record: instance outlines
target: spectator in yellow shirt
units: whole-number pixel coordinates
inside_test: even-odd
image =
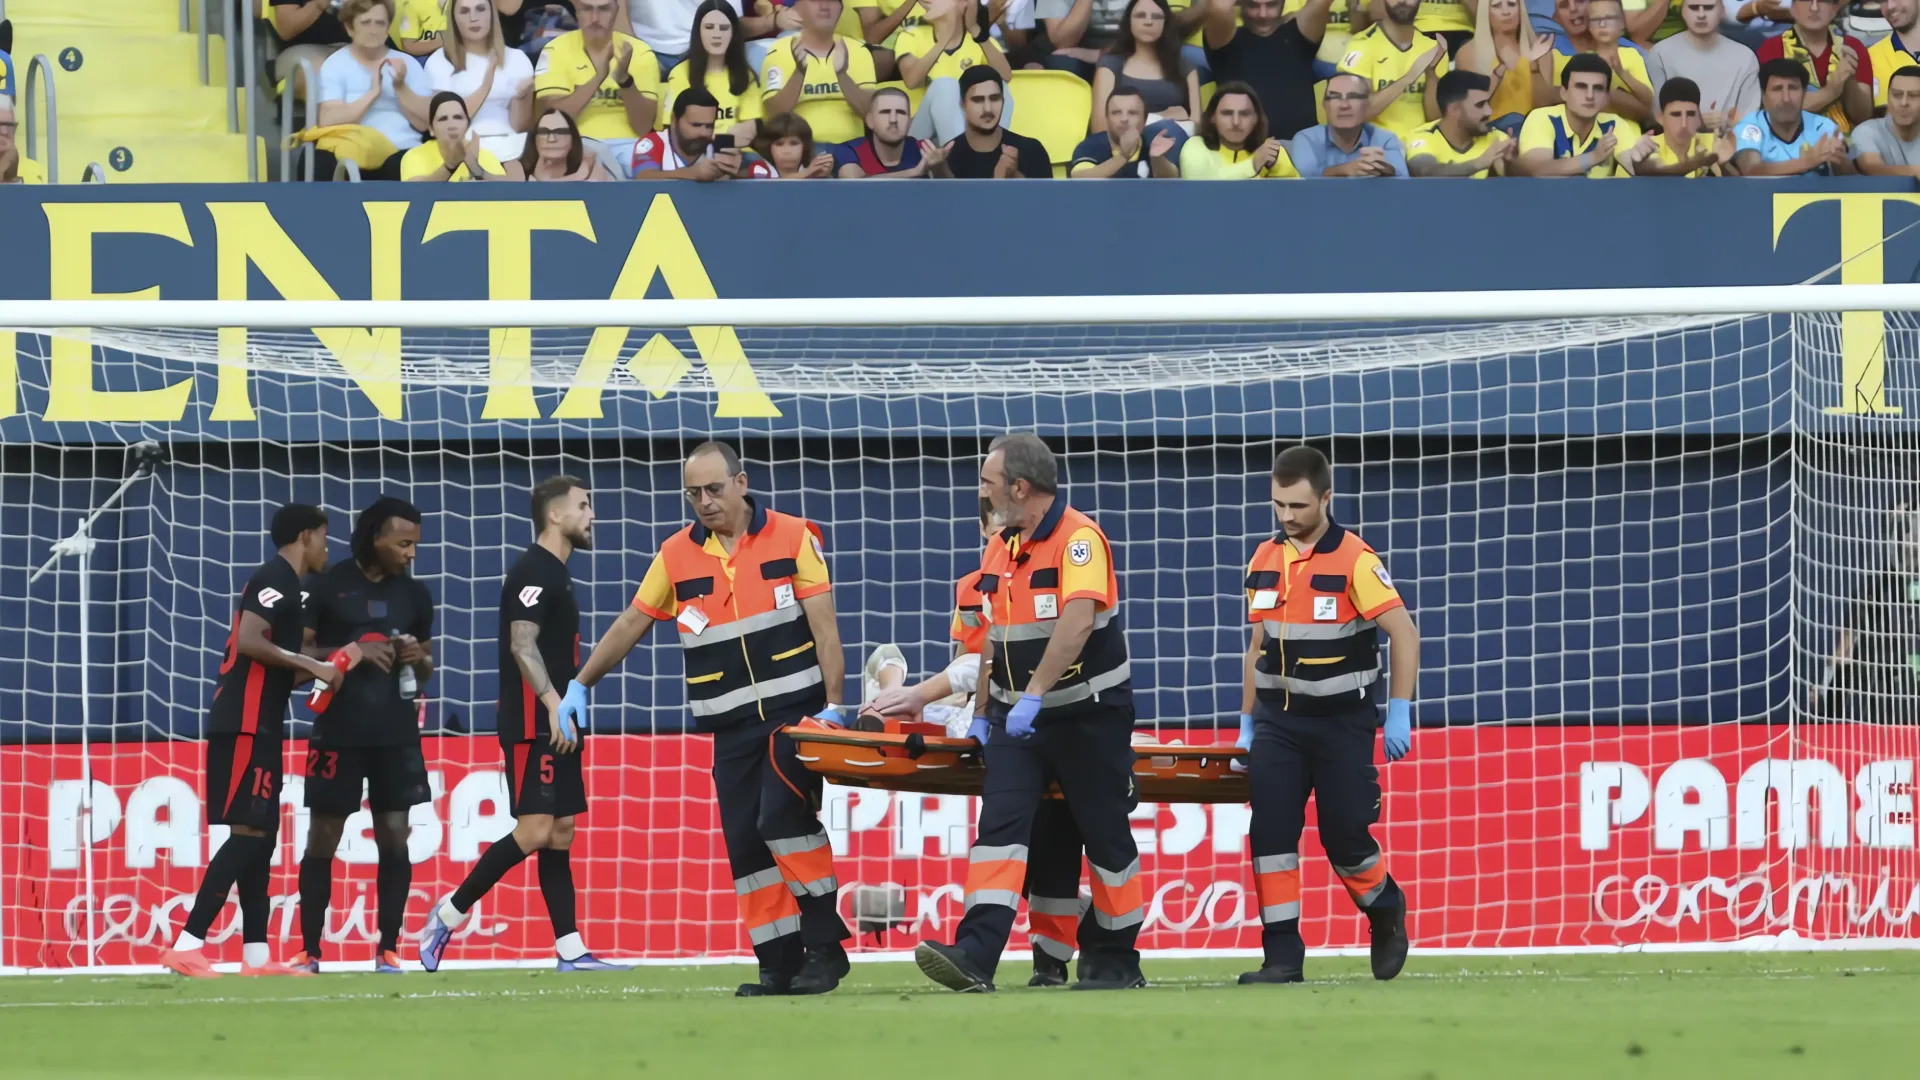
[[[964,10],[973,0],[926,0],[927,22],[921,26],[899,32],[896,57],[902,83],[911,88],[927,88],[913,119],[912,132],[915,138],[929,140],[944,145],[965,134],[967,127],[959,79],[974,66],[986,65],[1000,74],[1003,82],[1012,77],[1011,65],[990,37],[984,42],[976,41],[968,28]],[[1011,127],[1012,101],[1005,100],[1001,126]]]
[[[1440,78],[1436,95],[1441,109],[1441,118],[1417,129],[1409,138],[1406,149],[1409,172],[1415,177],[1455,177],[1484,178],[1504,175],[1516,152],[1516,141],[1505,134],[1492,131],[1491,79],[1477,72],[1456,69]]]
[[[627,178],[634,142],[653,130],[659,103],[659,66],[647,44],[614,28],[620,13],[618,0],[573,0],[579,28],[553,39],[541,54],[535,70],[535,113],[556,107],[574,118],[595,152],[616,176]]]
[[[797,112],[808,120],[818,140],[824,143],[850,142],[862,136],[876,78],[873,57],[867,43],[837,34],[843,0],[794,0],[801,20],[799,33],[778,39],[764,61],[761,79],[766,113]]]
[[[1403,138],[1414,129],[1439,116],[1435,96],[1437,79],[1450,69],[1446,44],[1418,31],[1413,25],[1420,7],[1420,0],[1385,0],[1380,9],[1385,18],[1353,36],[1337,70],[1361,76],[1372,90],[1365,119]]]
[[[1553,74],[1553,38],[1547,34],[1535,34],[1521,0],[1486,0],[1478,12],[1475,38],[1454,57],[1455,67],[1489,76],[1493,87],[1490,101],[1491,127],[1515,137],[1528,112],[1557,102],[1557,84]]]
[[[758,79],[747,61],[746,44],[740,20],[729,0],[703,0],[695,14],[691,53],[668,76],[661,112],[670,116],[675,96],[697,83],[714,96],[720,107],[714,133],[733,133],[737,145],[744,147],[753,141],[759,121],[764,118],[763,94]]]
[[[897,39],[903,33],[924,27],[932,20],[921,0],[846,0],[860,23],[862,38],[873,51],[877,73],[883,77],[898,77],[897,59],[900,51]]]
[[[470,130],[470,118],[464,99],[457,93],[444,91],[434,95],[429,107],[431,140],[407,152],[401,159],[399,170],[401,181],[440,182],[460,182],[506,179],[505,171],[497,157],[480,148],[479,137]]]
[[[1874,41],[1868,48],[1869,62],[1874,75],[1873,104],[1876,109],[1885,109],[1889,103],[1889,94],[1892,75],[1905,67],[1920,64],[1920,55],[1913,51],[1920,48],[1920,0],[1882,0],[1880,11],[1892,30],[1887,36]]]
[[[1604,110],[1614,69],[1594,53],[1573,55],[1561,72],[1563,104],[1533,110],[1521,130],[1517,173],[1539,177],[1583,176],[1600,179],[1618,175],[1621,155],[1635,146],[1642,134],[1637,125]]]
[[[46,184],[45,173],[39,164],[25,157],[20,150],[16,137],[18,123],[12,99],[0,95],[0,184]]]
[[[1653,118],[1654,92],[1644,55],[1635,44],[1620,40],[1626,19],[1620,0],[1588,0],[1586,22],[1593,46],[1582,51],[1595,53],[1608,63],[1612,73],[1608,111],[1639,124]],[[1556,79],[1571,55],[1556,50],[1554,59]]]
[[[394,47],[419,60],[424,60],[441,49],[448,27],[448,17],[439,0],[396,0],[396,12],[390,30],[390,38]]]
[[[1244,83],[1230,82],[1218,85],[1201,118],[1194,136],[1181,148],[1179,162],[1181,177],[1191,179],[1298,178],[1298,174],[1281,140],[1270,137],[1266,116],[1254,92]]]
[[[1657,135],[1645,135],[1627,154],[1634,176],[1689,177],[1721,176],[1724,167],[1733,155],[1734,143],[1726,131],[1708,132],[1701,131],[1702,117],[1699,86],[1692,80],[1684,77],[1673,77],[1662,86],[1659,99],[1661,132]]]

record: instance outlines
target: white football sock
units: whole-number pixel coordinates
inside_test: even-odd
[[[272,960],[268,944],[264,942],[246,942],[243,947],[243,961],[246,966],[257,968],[266,966]]]
[[[438,914],[442,922],[450,929],[457,929],[462,926],[468,917],[469,913],[460,911],[454,907],[451,896],[439,905]]]
[[[173,948],[177,951],[196,951],[202,948],[204,942],[199,938],[187,933],[183,930],[177,937]]]
[[[558,957],[563,960],[570,961],[576,960],[588,953],[580,934],[576,932],[564,936],[556,940],[555,946]]]

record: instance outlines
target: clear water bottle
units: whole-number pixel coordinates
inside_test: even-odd
[[[418,696],[419,686],[416,673],[411,664],[399,664],[398,689],[401,697],[405,700],[410,700]],[[390,640],[397,654],[400,647],[400,634],[394,630],[390,635]]]

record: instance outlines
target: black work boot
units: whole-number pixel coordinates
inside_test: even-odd
[[[915,962],[922,972],[935,982],[957,992],[970,993],[992,993],[995,988],[990,978],[978,968],[964,950],[956,945],[948,945],[923,940],[915,949]]]
[[[741,984],[736,990],[735,997],[784,996],[791,993],[792,976],[763,967],[759,973],[759,981]]]
[[[1285,984],[1304,982],[1303,970],[1305,949],[1304,942],[1295,929],[1280,929],[1270,926],[1263,931],[1264,960],[1261,969],[1241,974],[1238,979],[1239,985]]]
[[[794,995],[816,995],[831,992],[850,971],[850,962],[844,948],[837,943],[808,949],[802,970],[791,980],[790,993]]]
[[[1409,951],[1409,941],[1405,927],[1406,905],[1402,903],[1383,909],[1367,909],[1371,939],[1370,962],[1373,976],[1380,981],[1392,980],[1403,970]]]
[[[1031,987],[1056,987],[1066,985],[1068,981],[1068,962],[1036,949],[1033,955],[1033,973],[1027,985]]]

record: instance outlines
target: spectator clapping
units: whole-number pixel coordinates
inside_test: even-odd
[[[461,95],[472,117],[471,130],[480,138],[482,148],[504,160],[520,156],[531,120],[534,69],[525,53],[507,47],[494,0],[450,0],[452,26],[443,39],[442,47],[426,59],[424,68],[435,92],[448,91]]]
[[[731,133],[742,147],[754,141],[757,123],[765,116],[761,85],[747,59],[745,31],[729,0],[703,0],[696,9],[691,53],[672,69],[666,84],[664,105],[670,114],[676,95],[695,85],[701,86],[717,100],[719,109],[715,133]]]
[[[1227,83],[1218,85],[1201,118],[1194,137],[1183,146],[1178,161],[1182,178],[1223,180],[1263,178],[1294,178],[1298,176],[1281,140],[1270,136],[1265,114],[1255,93],[1244,83]]]
[[[1832,25],[1841,10],[1838,0],[1793,0],[1791,7],[1792,27],[1764,42],[1756,53],[1761,65],[1778,58],[1796,62],[1806,70],[1810,86],[1804,107],[1806,112],[1820,114],[1833,121],[1842,136],[1872,115],[1874,69],[1866,47],[1856,38],[1832,31]]]
[[[861,139],[839,145],[834,152],[837,175],[843,179],[903,179],[951,175],[946,165],[944,147],[910,138],[909,131],[911,109],[907,93],[895,87],[882,87],[871,94],[865,121],[868,134]]]
[[[1739,122],[1735,131],[1736,147],[1733,164],[1741,176],[1777,176],[1849,174],[1853,171],[1845,138],[1831,119],[1805,110],[1808,79],[1806,68],[1792,59],[1778,58],[1761,63],[1762,108]]]
[[[866,43],[839,35],[836,30],[842,11],[842,0],[793,0],[800,19],[798,33],[779,38],[763,63],[761,78],[766,113],[799,112],[809,120],[819,141],[845,142],[859,138],[863,129],[862,117],[868,112],[876,79],[873,56]]]
[[[1666,176],[1689,177],[1718,176],[1732,155],[1733,146],[1726,131],[1703,130],[1700,89],[1690,79],[1676,77],[1667,79],[1660,92],[1659,133],[1645,135],[1627,154],[1635,176]]]
[[[1377,8],[1384,18],[1353,36],[1337,70],[1359,76],[1372,90],[1365,118],[1401,136],[1439,116],[1436,101],[1437,80],[1450,69],[1446,43],[1419,32],[1413,25],[1421,4],[1418,0],[1384,0]]]
[[[1119,88],[1109,95],[1106,102],[1106,131],[1088,136],[1076,149],[1068,169],[1068,177],[1084,179],[1124,178],[1175,178],[1179,176],[1175,137],[1165,129],[1150,137],[1144,134],[1147,114],[1143,97],[1135,88]]]
[[[1414,177],[1457,177],[1480,178],[1505,175],[1518,149],[1516,139],[1491,129],[1493,114],[1490,77],[1473,71],[1455,70],[1440,78],[1435,96],[1441,111],[1440,119],[1419,128],[1410,137],[1406,148],[1408,169]]]
[[[431,140],[409,151],[401,157],[399,171],[401,181],[448,182],[478,181],[506,178],[503,167],[494,155],[481,148],[478,135],[473,132],[465,100],[455,92],[440,92],[432,98],[429,107]]]
[[[1581,53],[1569,58],[1560,75],[1563,104],[1531,111],[1521,129],[1516,166],[1520,174],[1543,177],[1585,176],[1592,178],[1608,178],[1618,174],[1618,154],[1637,145],[1641,132],[1637,125],[1605,110],[1614,69],[1595,53]]]
[[[1752,50],[1720,33],[1723,9],[1720,0],[1682,0],[1681,12],[1687,31],[1655,44],[1648,54],[1648,68],[1657,95],[1669,79],[1685,78],[1696,84],[1701,98],[1701,128],[1712,132],[1759,109],[1758,62]],[[1895,3],[1915,4],[1917,0],[1891,0]]]
[[[364,178],[398,179],[401,154],[421,145],[420,131],[428,126],[432,84],[422,68],[411,57],[389,47],[388,36],[392,12],[391,0],[346,0],[338,12],[350,35],[352,43],[329,56],[318,72],[320,86],[318,120],[321,127],[358,126],[370,129],[385,141],[367,146],[359,163]],[[316,176],[331,178],[335,155],[323,150],[316,157]]]
[[[1040,142],[1004,129],[1005,83],[1000,73],[991,66],[977,65],[966,70],[958,82],[965,115],[965,131],[946,145],[946,164],[956,178],[1011,178],[1050,179],[1052,174],[1048,153]]]
[[[535,182],[580,181],[611,181],[613,176],[596,155],[587,148],[574,120],[561,110],[550,108],[535,120],[519,159],[505,163],[505,173],[509,180]]]
[[[1892,72],[1886,80],[1886,115],[1869,121],[1854,130],[1852,135],[1857,156],[1854,163],[1859,171],[1867,175],[1920,177],[1920,67],[1910,63]]]
[[[635,141],[652,131],[658,113],[659,65],[647,44],[615,28],[619,12],[617,0],[573,0],[580,28],[553,39],[542,53],[535,69],[535,108],[558,108],[575,118],[581,132],[612,170],[626,170]]]
[[[762,160],[754,164],[751,175],[757,178],[780,179],[821,179],[834,177],[834,162],[832,153],[816,151],[811,128],[806,120],[792,113],[783,113],[770,117],[761,124],[753,147]]]

